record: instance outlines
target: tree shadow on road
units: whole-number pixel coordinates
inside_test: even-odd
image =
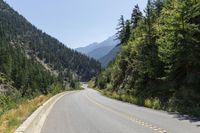
[[[198,127],[200,128],[200,117],[196,117],[182,114],[170,112],[168,112],[169,114],[173,116],[173,118],[175,118],[181,121],[188,121],[192,123]]]

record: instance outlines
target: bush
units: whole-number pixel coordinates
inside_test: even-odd
[[[151,99],[146,99],[144,102],[144,106],[150,108],[152,108],[152,103]]]
[[[121,96],[116,92],[113,92],[112,94],[112,98],[119,100],[121,100]]]
[[[94,79],[90,80],[88,83],[88,87],[93,88],[95,87],[95,83]]]
[[[109,82],[106,86],[108,86],[105,88],[109,91],[113,90],[113,85],[110,83]]]
[[[103,94],[110,97],[111,95],[112,97],[112,93],[109,91],[105,91],[107,90],[103,91]]]
[[[156,99],[153,99],[153,109],[161,109],[161,103],[159,99],[158,98],[154,98]]]
[[[144,104],[145,107],[156,109],[161,109],[161,103],[159,99],[157,98],[152,98],[150,99],[145,99]]]
[[[70,83],[70,88],[77,90],[80,89],[80,83],[78,81],[74,80],[73,79]]]
[[[130,103],[137,104],[138,102],[138,98],[133,96],[130,96],[130,100],[129,98]]]
[[[129,102],[130,102],[130,99],[128,95],[126,94],[122,94],[121,97],[122,101]]]
[[[18,94],[20,93],[14,92],[16,93],[12,93],[9,95],[8,96],[3,94],[0,94],[0,111],[1,113],[0,114],[2,114],[6,111],[10,109],[15,108],[20,101],[22,100],[21,95]]]
[[[53,95],[54,95],[61,92],[61,88],[62,88],[60,84],[55,84],[51,85],[50,89],[50,93]]]

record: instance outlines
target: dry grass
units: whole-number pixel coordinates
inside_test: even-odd
[[[34,111],[41,105],[50,98],[50,94],[49,96],[45,96],[41,95],[31,100],[27,100],[27,101],[18,106],[18,108],[10,110],[4,114],[0,117],[0,133],[13,133],[20,124]]]

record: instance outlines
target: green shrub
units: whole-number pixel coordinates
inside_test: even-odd
[[[129,102],[135,104],[139,103],[138,102],[138,98],[133,96],[130,96]]]
[[[103,94],[109,97],[113,96],[111,95],[113,94],[109,91],[105,91],[107,90],[103,91]]]
[[[161,103],[159,99],[158,98],[154,98],[156,99],[153,99],[152,105],[153,103],[153,109],[161,109]]]
[[[8,127],[12,127],[19,124],[20,121],[16,118],[11,118],[8,122]]]
[[[7,95],[0,93],[0,115],[4,113],[4,112],[13,108],[17,107],[18,104],[23,101],[23,98],[22,98],[20,93],[18,91],[14,91],[12,92],[8,95]]]
[[[121,97],[122,101],[129,102],[130,102],[130,99],[128,95],[126,94],[122,94]]]
[[[113,90],[113,85],[110,83],[109,83],[106,85],[106,89],[109,91]]]
[[[119,100],[121,100],[121,99],[120,95],[116,92],[113,92],[112,94],[112,98]]]
[[[54,95],[60,92],[61,91],[60,87],[61,89],[61,85],[57,84],[53,84],[50,88],[51,88],[50,91],[52,95]]]
[[[152,108],[152,100],[150,99],[145,99],[144,104],[145,107]]]
[[[159,99],[157,98],[152,98],[150,99],[145,99],[144,104],[145,107],[156,109],[161,109],[161,103]]]
[[[93,79],[88,82],[88,87],[93,88],[95,87],[95,84],[94,79]]]

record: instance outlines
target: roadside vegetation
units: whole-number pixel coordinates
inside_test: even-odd
[[[52,96],[50,95],[45,95],[47,96],[42,95],[40,96],[38,96],[33,99],[29,100],[24,100],[20,102],[22,103],[15,105],[17,106],[13,108],[8,110],[2,114],[0,116],[0,132],[3,133],[10,133],[14,132],[19,125],[34,111],[47,100]]]
[[[172,111],[176,111],[185,114],[200,116],[200,46],[200,0],[148,0],[148,2],[144,16],[137,5],[133,8],[133,12],[130,20],[124,20],[124,16],[120,16],[117,36],[120,41],[121,39],[121,50],[117,56],[116,60],[112,63],[95,78],[91,84],[95,87],[101,89],[105,95],[121,100],[144,106],[151,108]]]
[[[77,89],[81,89],[80,86],[77,86],[77,88],[70,88],[61,89],[62,86],[57,84],[58,85],[52,85],[50,90],[52,90],[46,95],[42,95],[42,94],[32,97],[21,97],[21,94],[18,92],[17,91],[13,92],[9,95],[7,95],[0,93],[0,133],[11,133],[15,131],[18,126],[20,126],[24,120],[31,115],[32,111],[33,112],[40,106],[50,98],[55,95],[64,91],[74,90]]]
[[[49,98],[54,95],[60,92],[68,90],[76,89],[80,89],[80,84],[77,76],[73,73],[69,71],[58,71],[58,75],[54,74],[51,70],[47,70],[44,66],[35,60],[34,56],[29,56],[25,52],[20,45],[8,43],[10,42],[2,36],[0,36],[0,133],[10,133],[14,131],[33,111]]]
[[[79,80],[87,80],[98,72],[100,68],[100,63],[64,46],[62,43],[38,29],[30,23],[22,16],[15,11],[7,4],[2,0],[0,0],[0,133],[8,133],[12,132],[38,107],[53,95],[68,90],[80,89],[80,85]]]

